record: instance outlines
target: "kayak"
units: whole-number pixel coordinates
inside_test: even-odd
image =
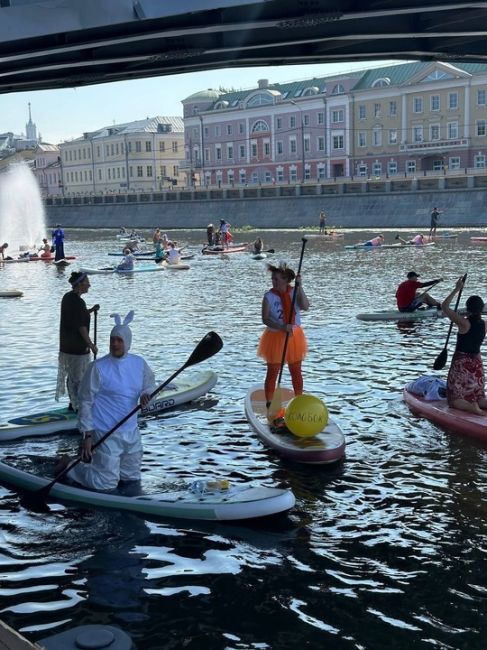
[[[239,253],[243,252],[248,251],[248,247],[247,243],[242,245],[237,245],[226,248],[219,246],[215,247],[211,247],[205,246],[202,250],[202,254],[207,255],[217,255],[226,254]]]
[[[144,272],[152,272],[165,270],[165,266],[161,264],[154,264],[150,265],[139,265],[135,266],[132,270],[126,270],[114,268],[98,268],[100,269],[81,267],[80,271],[89,274],[87,275],[102,274],[111,274],[115,273],[120,274],[128,274]]]
[[[482,415],[478,415],[449,407],[446,400],[440,400],[428,401],[419,396],[412,393],[405,388],[403,392],[403,398],[406,403],[412,412],[420,415],[451,432],[471,437],[487,442],[487,417]]]
[[[34,436],[50,435],[62,431],[77,431],[77,414],[67,408],[57,408],[11,419],[4,423],[0,423],[0,442]],[[203,371],[179,379],[174,383],[170,384],[150,401],[146,408],[141,410],[141,416],[157,415],[163,412],[201,397],[212,389],[217,381],[217,374],[211,371]]]
[[[326,428],[316,436],[306,438],[298,437],[287,431],[283,433],[273,433],[269,426],[266,413],[265,395],[261,386],[254,386],[249,389],[245,399],[245,414],[250,424],[264,444],[272,449],[282,458],[296,462],[311,464],[327,464],[339,461],[345,455],[345,438],[338,424],[330,419]],[[293,391],[282,387],[284,407],[294,396]]]
[[[354,249],[357,250],[368,250],[391,249],[397,250],[408,249],[414,249],[430,247],[436,245],[435,242],[429,242],[425,244],[403,244],[399,243],[395,244],[383,244],[379,246],[371,246],[361,243],[353,245],[348,245],[344,246],[345,249],[350,250]]]
[[[5,298],[19,297],[23,296],[23,292],[19,290],[13,289],[11,290],[1,290],[0,293],[0,297]]]
[[[259,518],[284,512],[294,507],[295,499],[292,490],[260,486],[254,486],[249,483],[230,485],[225,481],[196,481],[207,488],[202,490],[194,489],[197,484],[190,484],[176,491],[128,496],[121,493],[108,493],[98,492],[56,482],[49,491],[49,498],[68,502],[82,506],[95,506],[139,513],[153,516],[215,521],[226,521]],[[0,462],[0,481],[34,493],[50,484],[51,478],[45,478]]]
[[[361,313],[357,314],[356,318],[363,321],[415,321],[446,317],[441,309],[431,308],[426,308],[424,309],[418,309],[412,312],[401,312],[397,310],[386,310],[369,313]],[[459,314],[466,315],[467,311],[464,307],[457,310]],[[487,311],[484,310],[483,314],[487,314]]]

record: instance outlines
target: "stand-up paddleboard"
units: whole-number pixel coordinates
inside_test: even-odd
[[[478,236],[474,237],[470,237],[470,241],[473,243],[483,244],[487,244],[487,237],[485,236]]]
[[[224,481],[207,481],[208,488],[203,491],[193,490],[194,483],[176,491],[128,496],[123,494],[98,492],[55,482],[49,493],[50,500],[59,500],[82,506],[95,506],[134,512],[153,516],[213,521],[227,521],[259,518],[288,511],[295,505],[295,498],[291,490],[243,484],[228,485],[225,489],[210,486],[224,485]],[[0,481],[24,490],[35,493],[50,483],[51,479],[19,469],[0,461]]]
[[[250,424],[264,444],[272,449],[281,457],[296,462],[311,464],[329,464],[339,460],[345,455],[345,438],[338,424],[330,419],[324,431],[315,436],[306,438],[298,437],[287,431],[283,433],[276,433],[271,430],[268,422],[265,395],[261,386],[252,386],[247,394],[245,401],[245,413]],[[294,397],[293,391],[285,388],[281,388],[283,396],[283,407]]]
[[[427,320],[445,317],[445,315],[442,310],[432,307],[434,308],[421,308],[411,312],[401,312],[397,310],[386,310],[369,313],[360,313],[356,315],[356,318],[363,321],[412,321]],[[461,308],[456,311],[462,315],[466,315],[467,311],[465,308]],[[483,314],[487,314],[487,311],[484,310]]]
[[[425,244],[400,244],[402,243],[394,244],[383,244],[379,246],[374,246],[366,245],[361,243],[353,245],[347,245],[343,247],[347,250],[391,250],[422,249],[431,247],[437,244],[434,242],[429,242]]]
[[[23,292],[19,290],[13,289],[11,290],[0,290],[0,298],[12,298],[19,297],[23,296]]]
[[[138,264],[131,270],[122,269],[112,268],[114,267],[106,268],[95,268],[81,267],[80,271],[89,274],[87,275],[104,274],[129,274],[145,272],[153,272],[165,270],[165,266],[161,264],[157,264],[145,265]]]
[[[77,431],[78,422],[76,413],[65,408],[48,410],[11,419],[4,423],[0,423],[0,442],[34,436],[50,435],[62,431]],[[141,416],[157,415],[167,410],[197,399],[211,390],[217,382],[217,375],[210,370],[181,377],[155,396],[147,406],[141,410]]]
[[[30,256],[30,260],[31,262],[38,261],[51,262],[55,262],[55,256],[53,255],[48,257],[38,256]],[[66,256],[62,259],[65,260],[74,260],[77,258],[74,256]]]
[[[202,250],[202,255],[220,255],[223,253],[225,254],[240,253],[248,251],[248,244],[244,244],[240,245],[229,246],[228,248],[224,248],[221,246],[215,246],[211,247],[205,246]]]
[[[255,260],[262,260],[267,258],[267,254],[263,252],[259,253],[255,253],[251,254],[251,258]]]
[[[459,234],[453,233],[446,233],[442,234],[438,234],[430,236],[425,236],[425,239],[427,242],[434,241],[450,240],[457,239],[458,235]]]
[[[422,416],[443,428],[455,433],[475,438],[487,443],[487,417],[483,415],[478,415],[449,407],[446,400],[440,400],[428,401],[419,396],[409,392],[406,386],[403,392],[403,398],[406,403],[412,412]]]
[[[307,239],[316,239],[324,241],[335,241],[344,237],[344,233],[314,233],[312,234],[307,234],[305,235]]]
[[[175,264],[168,263],[166,260],[161,263],[168,271],[188,270],[190,269],[190,265],[179,262]]]
[[[30,260],[29,256],[24,258],[16,259],[1,259],[0,257],[0,263],[7,264],[20,263],[29,262]]]
[[[62,258],[64,259],[61,259],[53,261],[53,264],[58,267],[64,267],[70,265],[70,263],[66,258]]]

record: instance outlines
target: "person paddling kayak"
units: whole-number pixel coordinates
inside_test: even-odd
[[[262,321],[266,328],[261,337],[258,347],[257,354],[267,362],[267,371],[264,385],[266,401],[269,406],[272,399],[280,370],[286,332],[290,332],[285,361],[288,365],[295,396],[303,393],[303,380],[301,368],[301,364],[307,353],[307,342],[301,326],[300,310],[309,310],[309,301],[302,287],[301,276],[296,276],[294,272],[285,262],[281,262],[278,266],[268,265],[268,269],[272,275],[272,288],[264,294],[262,305]],[[290,284],[295,279],[296,293],[296,303],[292,316],[291,311],[292,297],[294,289]]]
[[[447,380],[447,400],[450,407],[483,415],[487,415],[487,400],[485,394],[485,378],[483,364],[480,349],[486,335],[486,324],[481,317],[484,307],[484,302],[478,295],[471,295],[466,302],[467,316],[462,316],[449,307],[454,296],[463,288],[465,278],[461,277],[452,292],[446,297],[441,306],[443,311],[450,320],[457,325],[458,330],[456,345]]]
[[[441,304],[430,296],[427,292],[417,294],[418,289],[431,286],[442,280],[440,279],[424,282],[418,282],[416,278],[421,277],[416,272],[412,271],[407,274],[407,280],[401,283],[397,288],[396,295],[397,307],[400,312],[412,312],[419,308],[422,304],[426,304],[431,307],[441,308]]]

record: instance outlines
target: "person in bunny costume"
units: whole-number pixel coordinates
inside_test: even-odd
[[[133,336],[129,326],[135,314],[131,310],[123,320],[118,314],[111,314],[116,323],[110,334],[110,350],[108,354],[92,362],[88,367],[83,377],[79,392],[80,409],[78,413],[79,427],[83,437],[81,455],[84,462],[78,464],[68,472],[68,477],[88,488],[101,491],[108,491],[116,489],[120,481],[140,481],[142,455],[143,451],[140,432],[137,425],[137,413],[116,429],[92,454],[92,445],[114,426],[140,402],[144,406],[148,403],[150,393],[156,389],[154,374],[142,357],[129,353]]]

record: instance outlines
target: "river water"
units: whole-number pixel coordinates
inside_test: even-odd
[[[322,396],[347,436],[346,461],[329,468],[285,464],[258,441],[245,421],[242,404],[248,387],[263,380],[264,366],[254,353],[261,330],[259,302],[270,281],[265,264],[239,254],[224,260],[200,255],[202,232],[171,233],[196,253],[189,272],[142,274],[133,277],[93,276],[86,304],[100,303],[98,341],[101,352],[107,350],[111,312],[137,311],[133,326],[133,352],[142,353],[162,381],[183,364],[202,335],[215,329],[225,341],[223,351],[200,367],[215,369],[220,378],[212,393],[194,405],[144,422],[145,466],[168,483],[220,477],[291,487],[298,501],[292,512],[278,519],[237,525],[146,519],[140,516],[54,505],[50,514],[26,511],[13,490],[0,485],[0,617],[32,640],[81,624],[104,623],[119,625],[132,636],[139,649],[292,649],[296,648],[373,649],[475,649],[485,648],[485,528],[486,446],[444,431],[412,415],[400,398],[404,383],[432,371],[432,363],[443,346],[449,324],[442,319],[410,325],[391,322],[367,323],[356,320],[356,313],[394,307],[394,287],[413,269],[425,279],[445,278],[431,293],[442,299],[460,274],[469,273],[465,294],[485,294],[487,248],[471,246],[468,232],[459,232],[458,240],[423,250],[346,251],[340,244],[309,239],[303,263],[303,285],[313,306],[303,319],[310,350],[304,365],[306,391]],[[23,289],[24,298],[2,300],[1,420],[55,405],[59,306],[71,268],[107,265],[107,251],[117,249],[113,231],[67,231],[65,251],[80,258],[64,271],[44,263],[16,264],[0,268],[0,287]],[[0,456],[50,459],[77,446],[73,436],[65,435],[0,444]],[[265,246],[277,249],[273,258],[298,263],[302,231],[264,231]],[[346,243],[353,243],[376,233],[347,232]],[[238,233],[235,239],[253,241],[255,233]],[[394,241],[394,232],[385,232],[386,241]]]

